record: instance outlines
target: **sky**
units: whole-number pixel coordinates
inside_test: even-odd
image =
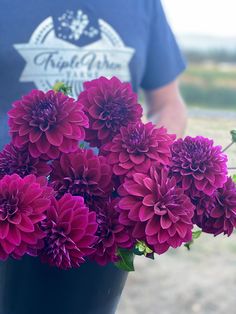
[[[169,22],[177,35],[188,34],[194,34],[207,35],[221,37],[236,37],[236,0],[162,0]]]

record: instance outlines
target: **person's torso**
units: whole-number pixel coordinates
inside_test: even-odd
[[[77,97],[82,88],[83,82],[102,75],[108,77],[115,75],[123,81],[131,81],[135,91],[140,84],[145,66],[145,57],[149,33],[150,13],[150,1],[138,0],[126,0],[112,1],[108,0],[50,1],[46,0],[40,1],[1,0],[0,25],[0,82],[1,90],[0,107],[8,107],[12,101],[34,88],[48,90],[58,81],[63,81],[72,87],[73,96]]]
[[[136,92],[140,84],[145,67],[145,63],[149,34],[150,16],[152,0],[83,0],[55,1],[43,0],[39,1],[29,0],[25,1],[15,0],[0,0],[0,93],[0,132],[1,142],[6,142],[7,132],[7,118],[6,113],[12,103],[31,90],[37,88],[45,91],[50,89],[58,81],[63,81],[72,87],[72,93],[75,98],[82,89],[83,82],[103,75],[107,77],[117,76],[123,81],[130,81]],[[0,147],[4,144],[0,143]]]

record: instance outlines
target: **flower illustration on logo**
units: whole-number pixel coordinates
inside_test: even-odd
[[[85,14],[80,10],[77,11],[77,13],[68,10],[68,11],[58,18],[60,25],[58,28],[59,33],[58,36],[64,39],[67,39],[74,40],[78,41],[81,37],[83,35],[87,36],[91,38],[95,36],[99,33],[98,30],[93,27],[92,26],[88,27],[89,23],[89,20],[87,15]],[[67,30],[68,32],[68,36],[64,34],[63,30]]]

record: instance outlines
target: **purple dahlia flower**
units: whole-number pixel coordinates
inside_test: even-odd
[[[121,218],[121,222],[127,224],[128,218],[131,222],[129,226],[133,226],[132,236],[138,240],[145,241],[150,248],[156,253],[161,254],[165,252],[170,247],[176,248],[184,242],[189,242],[192,238],[192,227],[193,229],[192,219],[194,212],[194,207],[189,198],[184,192],[182,188],[177,187],[175,178],[169,178],[168,170],[164,168],[161,170],[151,167],[149,175],[137,173],[133,175],[133,179],[125,179],[123,186],[119,190],[121,197],[119,204],[120,211],[126,212]]]
[[[111,180],[112,175],[111,168],[104,157],[95,155],[93,151],[91,150],[78,149],[77,152],[66,154],[62,154],[59,159],[52,163],[52,171],[50,179],[52,185],[56,191],[57,198],[59,198],[63,195],[68,192],[74,195],[79,195],[84,197],[86,204],[90,205],[93,202],[101,198],[107,197],[111,192],[113,187]]]
[[[47,234],[44,240],[44,248],[39,253],[42,261],[51,265],[51,266],[55,266],[61,269],[68,269],[73,267],[79,267],[85,260],[84,258],[89,255],[94,251],[93,246],[97,238],[95,235],[97,229],[96,216],[95,212],[89,212],[89,210],[86,206],[82,197],[66,194],[58,201],[53,199],[50,207],[47,212],[47,218],[41,225],[42,230]]]
[[[140,120],[142,115],[142,108],[137,102],[137,95],[133,93],[130,83],[123,83],[115,77],[108,79],[104,77],[100,77],[99,79],[84,83],[85,90],[79,96],[79,102],[82,103],[89,119],[89,128],[86,132],[86,140],[93,146],[99,147],[103,144],[111,141],[114,136],[119,133],[121,127]]]
[[[15,173],[22,177],[24,177],[30,174],[33,174],[37,176],[48,176],[52,168],[47,164],[47,162],[39,158],[33,158],[29,153],[27,147],[19,148],[16,147],[11,143],[5,146],[2,152],[0,152],[0,178],[7,174],[10,175]]]
[[[172,147],[172,163],[171,172],[175,177],[177,181],[185,190],[196,191],[201,191],[208,195],[212,195],[217,188],[221,188],[227,179],[227,156],[221,152],[221,146],[213,146],[213,141],[200,136],[193,138],[189,136],[184,139],[180,139],[175,142]]]
[[[96,262],[101,265],[105,265],[110,262],[115,262],[118,260],[117,253],[117,248],[131,248],[133,244],[133,240],[131,239],[131,235],[127,228],[119,222],[119,213],[117,207],[118,199],[113,200],[101,201],[97,203],[95,208],[97,219],[98,229],[96,234],[98,238],[97,242],[95,246],[96,251],[92,254],[90,258]]]
[[[54,159],[58,157],[60,152],[70,153],[69,152],[77,151],[78,141],[84,139],[85,133],[84,127],[88,127],[88,120],[85,114],[84,115],[82,104],[59,92],[49,91],[46,93],[38,90],[34,90],[20,100],[13,103],[13,108],[8,112],[9,120],[10,132],[12,136],[12,140],[14,145],[19,148],[26,145],[32,157],[37,158],[43,155],[50,159]]]
[[[39,228],[39,223],[45,219],[45,213],[50,205],[50,198],[52,195],[52,189],[47,187],[47,181],[41,177],[37,179],[34,175],[30,175],[23,178],[16,174],[10,175],[12,176],[6,175],[0,181],[0,259],[3,260],[7,259],[10,255],[16,258],[20,257],[27,253],[32,255],[36,248],[41,247],[42,241],[39,241],[44,237],[44,233]]]
[[[236,187],[234,182],[229,177],[227,181],[222,188],[217,189],[213,195],[211,196],[204,195],[202,192],[192,198],[194,204],[196,204],[196,208],[194,217],[193,222],[199,226],[205,232],[213,234],[216,236],[222,233],[230,236],[236,226]]]
[[[110,143],[104,145],[103,150],[105,152],[108,162],[112,165],[114,174],[120,176],[126,175],[130,176],[135,173],[146,173],[150,170],[151,164],[155,163],[156,164],[169,165],[171,156],[171,146],[175,138],[175,136],[167,134],[166,129],[162,128],[157,128],[151,123],[144,124],[140,122],[130,124],[126,127],[121,127],[120,133],[115,136]]]

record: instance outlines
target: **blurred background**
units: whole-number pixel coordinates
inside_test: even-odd
[[[236,22],[235,18],[236,6],[236,0],[162,0],[169,21],[188,62],[188,68],[180,80],[182,93],[188,106],[189,116],[188,128],[186,134],[194,136],[201,135],[211,138],[217,143],[225,147],[231,140],[229,131],[236,128]],[[190,314],[194,313],[213,314],[236,313],[236,233],[229,238],[221,236],[215,238],[209,235],[203,235],[196,241],[190,251],[183,247],[176,250],[170,250],[164,256],[156,256],[156,260],[152,261],[144,258],[136,258],[135,264],[136,268],[135,273],[130,274],[121,299],[117,314]],[[229,167],[236,167],[236,144],[228,151],[229,159]]]

